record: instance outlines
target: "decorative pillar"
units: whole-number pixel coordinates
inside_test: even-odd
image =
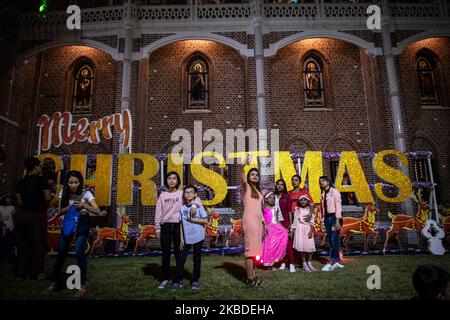
[[[124,5],[124,18],[123,22],[124,38],[124,48],[122,68],[121,104],[121,110],[122,112],[130,107],[131,76],[132,72],[132,60],[133,44],[134,22],[136,14],[136,6],[130,2],[132,0],[128,0]],[[120,153],[131,152],[131,148],[124,148],[120,142],[119,150]],[[120,139],[121,143],[123,140],[123,135],[121,133]]]
[[[255,43],[254,46],[254,52],[256,72],[256,90],[257,106],[258,128],[258,150],[261,151],[267,150],[267,131],[265,135],[263,133],[266,129],[265,93],[264,82],[264,59],[263,36],[262,28],[263,16],[263,5],[262,0],[253,0],[252,7],[253,5],[253,23]],[[267,171],[266,158],[261,158],[260,164],[261,182],[267,182]]]
[[[390,18],[389,3],[385,0],[383,3],[383,13],[381,30],[383,45],[383,52],[388,80],[390,100],[394,135],[395,149],[403,153],[406,153],[406,142],[400,102],[400,96],[398,84],[397,73],[392,47],[392,43],[390,27]],[[402,205],[404,212],[409,215],[414,215],[414,209],[411,198],[408,198]],[[408,232],[408,242],[413,244],[418,242],[416,233],[412,234]],[[398,163],[400,169],[405,175],[409,176],[409,171],[408,167],[402,166],[401,163]]]
[[[127,0],[124,4],[123,30],[124,42],[124,49],[122,65],[122,74],[121,97],[121,112],[130,108],[131,77],[132,75],[132,59],[134,31],[134,22],[136,14],[136,5],[132,3],[132,0]],[[119,141],[119,153],[131,153],[131,144],[129,148],[123,147],[124,134],[120,134]],[[121,222],[121,218],[116,214],[115,220],[116,226],[119,226]],[[133,122],[136,119],[132,119]]]

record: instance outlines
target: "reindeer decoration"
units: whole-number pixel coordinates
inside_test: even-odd
[[[215,238],[214,242],[214,246],[217,245],[218,239],[219,238],[218,227],[220,219],[220,217],[219,213],[212,208],[207,209],[211,216],[211,218],[207,225],[205,225],[205,237],[210,237]],[[208,243],[208,250],[211,246],[211,242],[212,242],[212,238],[210,242],[209,240]]]
[[[419,242],[421,239],[420,233],[424,225],[425,221],[427,221],[430,210],[427,204],[427,202],[422,199],[422,191],[420,188],[417,193],[417,197],[414,193],[410,196],[414,201],[418,203],[418,211],[415,216],[411,216],[403,214],[392,215],[389,211],[388,216],[392,219],[392,223],[390,228],[387,232],[383,251],[387,250],[390,237],[398,231],[396,238],[400,248],[402,247],[400,238],[403,233],[407,230],[413,230],[417,231]]]
[[[230,221],[232,224],[232,228],[230,234],[230,238],[236,235],[241,233],[242,227],[242,221],[241,219],[235,220],[231,218]]]
[[[103,254],[104,252],[104,240],[113,240],[117,241],[116,248],[116,252],[119,253],[119,245],[120,241],[125,242],[125,249],[127,246],[129,241],[128,236],[128,225],[133,223],[129,216],[126,212],[124,207],[117,208],[117,213],[121,220],[121,222],[118,228],[114,228],[106,227],[102,228],[96,227],[97,231],[97,237],[94,241],[90,253],[92,253],[96,245],[100,243]]]
[[[62,218],[61,220],[60,216],[55,215],[50,217],[47,221],[47,242],[49,246],[50,250],[50,253],[52,253],[56,250],[58,250],[61,236]]]
[[[151,238],[156,238],[157,236],[156,231],[156,227],[153,225],[145,225],[143,226],[139,224],[138,226],[139,230],[139,236],[136,240],[136,244],[134,249],[134,253],[137,253],[139,245],[143,242],[145,241],[146,243],[146,248],[148,252],[149,241],[147,241]]]
[[[450,208],[444,208],[442,212],[446,214],[444,215],[439,215],[440,218],[442,222],[443,229],[445,233],[445,238],[447,242],[450,242]]]
[[[375,229],[375,215],[379,213],[379,209],[375,207],[371,202],[366,206],[363,218],[345,217],[343,219],[343,225],[340,232],[340,236],[344,236],[343,242],[345,246],[346,251],[349,252],[350,250],[348,244],[348,242],[352,234],[359,233],[364,233],[364,251],[369,253],[368,244],[368,239],[369,235],[374,235],[374,239],[371,245],[375,245],[378,238],[378,233]]]
[[[235,220],[231,218],[230,221],[232,223],[232,227],[230,233],[229,232],[229,237],[226,241],[226,246],[228,249],[229,245],[229,240],[230,240],[237,235],[241,234],[242,228],[242,221],[241,219]]]
[[[319,246],[323,246],[326,238],[326,234],[323,229],[322,224],[323,212],[320,204],[318,204],[315,208],[313,231],[315,239],[317,237],[321,237],[321,241],[319,245]]]

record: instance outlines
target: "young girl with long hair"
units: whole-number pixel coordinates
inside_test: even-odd
[[[53,272],[51,276],[51,283],[48,290],[53,291],[56,289],[57,281],[62,269],[69,250],[69,247],[72,243],[74,236],[76,236],[75,245],[75,252],[77,261],[81,274],[81,287],[78,291],[78,295],[82,295],[86,293],[87,289],[86,285],[87,267],[86,247],[90,228],[90,214],[100,215],[101,211],[96,202],[92,192],[84,187],[84,180],[82,174],[78,171],[69,171],[65,180],[64,186],[59,195],[60,200],[59,207],[59,215],[65,215],[70,210],[78,210],[79,214],[79,218],[74,231],[67,235],[61,232],[61,237],[59,251],[54,266]]]

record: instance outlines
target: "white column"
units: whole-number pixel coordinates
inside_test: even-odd
[[[440,9],[441,13],[440,16],[443,17],[447,17],[448,15],[448,10],[447,1],[449,0],[440,0]]]
[[[434,210],[435,216],[435,220],[438,224],[439,222],[439,218],[438,205],[436,195],[436,191],[434,177],[432,167],[431,157],[428,157],[427,159],[429,172],[430,178],[430,182],[432,183],[431,192],[432,201],[433,205],[430,209]],[[432,219],[432,215],[431,214],[430,219]]]
[[[383,52],[385,61],[388,80],[391,110],[392,116],[394,135],[395,149],[403,153],[406,152],[406,145],[404,128],[401,109],[397,74],[392,47],[392,44],[390,28],[390,16],[388,2],[384,1],[384,14],[382,18],[382,28]],[[402,203],[403,211],[410,216],[415,214],[412,201],[409,197],[405,202]],[[416,244],[418,239],[416,233],[408,232],[408,243],[412,244]],[[409,171],[408,167],[403,166],[399,163],[399,168],[405,175],[409,176]]]
[[[264,84],[264,59],[263,36],[262,27],[263,5],[262,0],[254,0],[253,3],[253,22],[255,42],[254,54],[255,56],[256,78],[256,91],[257,105],[258,127],[258,131],[266,129],[265,91]],[[258,149],[260,151],[268,150],[267,147],[267,134],[261,134],[258,132]],[[261,179],[263,183],[267,181],[266,169],[267,167],[263,157],[261,159],[260,165]]]
[[[315,5],[317,12],[318,17],[321,18],[325,17],[325,13],[324,0],[315,0]]]
[[[130,103],[131,80],[132,68],[133,35],[134,27],[134,21],[136,6],[130,2],[132,0],[128,0],[124,5],[124,9],[125,15],[123,23],[124,37],[124,48],[123,61],[122,78],[121,109],[122,113],[125,109],[129,109]],[[119,153],[131,152],[131,148],[124,148],[121,143],[119,148]],[[123,136],[121,133],[120,140],[122,142],[123,140]]]
[[[134,22],[135,10],[135,5],[131,3],[131,0],[124,3],[124,16],[123,20],[124,40],[124,48],[122,68],[122,75],[121,98],[121,112],[130,108],[131,75],[132,71],[132,61],[133,39]],[[119,140],[120,141],[119,148],[119,153],[126,153],[131,152],[131,146],[128,148],[123,147],[122,143],[125,135],[121,134]],[[121,218],[116,214],[116,226],[119,226],[121,222]]]

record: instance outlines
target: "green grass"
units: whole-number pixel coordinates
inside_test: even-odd
[[[384,256],[372,256],[356,257],[346,263],[344,269],[331,272],[304,273],[297,269],[296,274],[285,271],[273,271],[259,270],[259,276],[265,280],[264,288],[246,288],[240,280],[244,275],[243,256],[227,256],[211,255],[202,257],[202,273],[201,280],[202,288],[197,292],[191,292],[189,277],[192,270],[192,256],[190,255],[186,264],[185,287],[175,294],[168,288],[164,290],[158,289],[161,257],[97,258],[88,258],[88,280],[89,292],[83,299],[215,299],[235,299],[239,300],[268,299],[409,299],[415,295],[410,278],[418,265],[432,263],[450,271],[450,260],[448,254],[443,256],[419,255]],[[76,299],[74,292],[65,289],[49,295],[44,294],[49,281],[26,280],[22,282],[14,282],[11,263],[1,263],[0,268],[0,298],[5,299]],[[366,281],[369,276],[366,272],[368,265],[378,265],[381,269],[381,290],[367,290]],[[47,258],[46,271],[50,272],[55,258]],[[74,258],[69,258],[65,264],[75,263]],[[315,266],[320,267],[321,263],[314,261]]]

